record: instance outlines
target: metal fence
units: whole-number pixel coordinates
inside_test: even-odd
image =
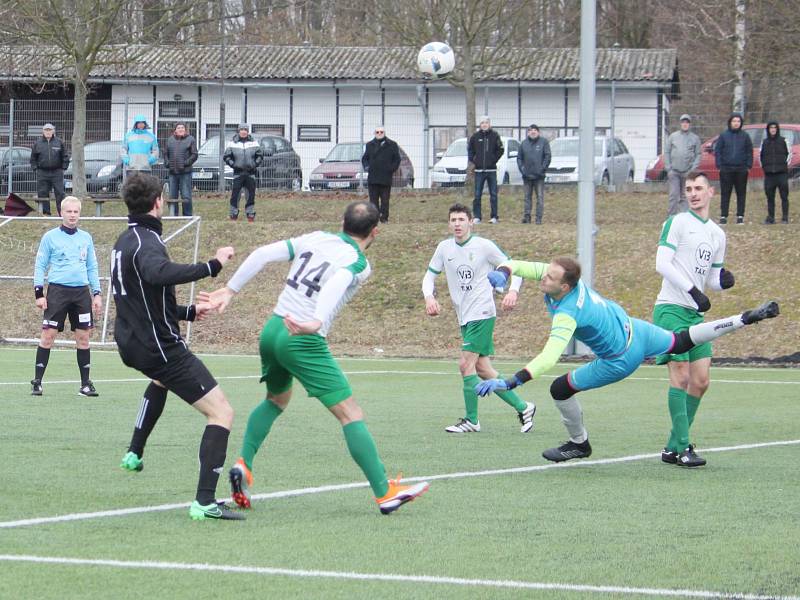
[[[366,177],[359,160],[365,142],[372,138],[375,127],[381,125],[401,149],[402,162],[394,181],[395,187],[416,188],[463,185],[467,165],[464,92],[446,85],[360,83],[226,86],[224,141],[227,145],[240,123],[247,123],[266,156],[256,175],[258,188],[294,190],[351,190],[364,188]],[[597,86],[595,123],[598,142],[594,177],[597,183],[656,182],[664,180],[663,161],[658,160],[669,134],[678,128],[679,114],[690,113],[693,128],[704,143],[701,167],[715,176],[713,140],[726,126],[730,103],[729,91],[699,82],[681,82],[680,95],[670,96],[668,87],[605,81]],[[88,193],[117,193],[123,176],[118,149],[136,114],[144,115],[163,148],[176,123],[182,121],[198,142],[200,156],[193,173],[194,188],[208,191],[231,186],[233,174],[229,167],[219,172],[220,86],[167,86],[119,85],[108,91],[111,98],[87,102],[86,159]],[[490,115],[494,129],[504,138],[506,151],[498,166],[500,183],[520,184],[515,154],[531,123],[536,123],[553,148],[554,157],[548,177],[551,182],[577,181],[574,143],[567,139],[578,135],[578,87],[570,84],[521,84],[487,85],[477,88],[476,113]],[[75,111],[71,100],[19,99],[0,104],[0,192],[36,193],[36,182],[30,163],[30,148],[46,122],[54,123],[57,135],[70,147]],[[766,122],[774,117],[783,123],[782,134],[797,148],[791,174],[800,174],[800,108],[791,102],[800,90],[782,86],[766,99],[762,82],[746,113],[746,129],[758,149]],[[166,169],[161,161],[154,166],[154,174],[165,179]],[[762,177],[757,157],[751,179]],[[64,173],[69,187],[72,172]]]

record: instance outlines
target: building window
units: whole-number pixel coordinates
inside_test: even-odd
[[[331,142],[331,125],[298,125],[297,130],[297,141],[302,142]]]
[[[219,124],[206,124],[206,139],[213,137],[219,136],[220,129]],[[228,123],[225,127],[225,133],[224,135],[225,139],[229,139],[238,133],[237,126],[239,125],[236,123]]]
[[[284,125],[280,124],[252,124],[251,131],[254,134],[269,134],[276,135],[282,137],[285,135],[285,129]]]
[[[180,119],[195,119],[195,102],[191,101],[159,101],[159,114],[160,118],[165,119],[173,118]]]

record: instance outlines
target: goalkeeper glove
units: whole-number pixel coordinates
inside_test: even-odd
[[[502,391],[507,390],[511,390],[524,383],[515,375],[507,380],[499,379],[494,379],[484,380],[475,386],[475,391],[478,396],[484,397],[498,390]]]
[[[723,268],[720,271],[719,282],[722,289],[728,289],[734,286],[735,282],[735,278],[732,272],[731,272]]]
[[[509,272],[505,269],[498,269],[490,272],[487,276],[492,286],[492,287],[502,289],[504,288],[508,281],[509,276]]]
[[[711,307],[711,303],[708,297],[696,287],[694,285],[688,292],[697,305],[699,312],[707,312]]]

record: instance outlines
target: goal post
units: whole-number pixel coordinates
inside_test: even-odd
[[[0,312],[0,343],[30,344],[39,343],[39,337],[27,337],[26,333],[39,330],[41,326],[41,312],[34,305],[32,289],[34,263],[39,243],[43,234],[63,221],[57,217],[29,216],[22,217],[0,216],[0,306],[4,307]],[[96,321],[90,342],[91,346],[99,347],[116,346],[113,337],[113,304],[110,280],[110,264],[112,248],[128,217],[81,217],[79,227],[92,235],[98,263],[98,271],[104,303],[101,322]],[[197,262],[200,248],[201,216],[177,217],[162,217],[165,228],[170,230],[161,236],[165,244],[175,250],[175,255],[170,257],[178,262]],[[71,335],[63,335],[56,339],[56,345],[75,345]],[[189,285],[187,304],[191,303],[195,295],[195,282]],[[192,322],[186,324],[186,341],[190,342]],[[23,292],[23,285],[26,281],[30,284]],[[176,295],[183,296],[179,287]]]

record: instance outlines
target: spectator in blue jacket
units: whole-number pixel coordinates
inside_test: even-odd
[[[743,118],[740,113],[734,113],[729,117],[727,130],[720,134],[715,145],[715,162],[720,175],[721,211],[720,224],[727,224],[730,200],[732,189],[736,190],[737,204],[737,224],[743,224],[746,200],[746,190],[749,170],[753,163],[753,146],[751,138],[742,128]]]
[[[132,129],[126,133],[121,149],[121,157],[125,171],[139,171],[150,172],[159,157],[159,147],[156,136],[150,130],[145,115],[135,115]]]

